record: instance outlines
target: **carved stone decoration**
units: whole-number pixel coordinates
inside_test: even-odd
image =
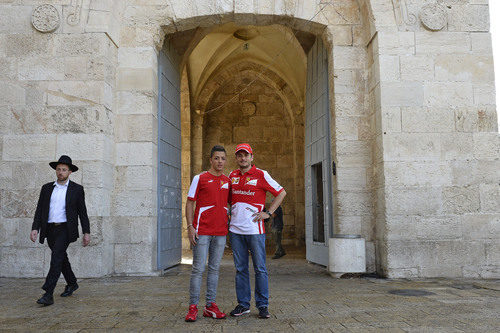
[[[408,4],[407,6],[406,0],[402,0],[402,1],[400,4],[400,8],[403,20],[406,25],[411,26],[415,25],[417,22],[417,18],[415,14],[411,13],[410,12],[408,9]]]
[[[241,105],[243,115],[250,116],[255,114],[256,112],[256,104],[250,101],[246,101]]]
[[[55,7],[49,4],[44,4],[35,8],[32,13],[31,22],[34,28],[39,31],[46,33],[51,32],[55,30],[59,27],[60,23],[60,18],[59,13]]]
[[[445,7],[439,4],[428,4],[423,6],[420,12],[419,16],[422,23],[424,27],[432,31],[438,31],[442,29],[446,26],[447,22],[447,13]]]
[[[72,4],[75,3],[74,6],[74,12],[68,15],[66,20],[69,25],[74,26],[78,25],[80,21],[81,12],[82,6],[82,0],[72,0]]]

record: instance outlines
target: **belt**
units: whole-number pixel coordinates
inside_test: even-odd
[[[60,226],[67,223],[68,222],[61,222],[57,223],[48,223],[49,225],[53,225],[55,227]]]

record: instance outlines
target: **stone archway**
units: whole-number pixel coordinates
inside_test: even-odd
[[[186,64],[188,55],[203,38],[218,27],[230,22],[239,26],[262,26],[278,24],[290,29],[300,45],[311,34],[323,39],[328,49],[328,62],[330,66],[330,105],[332,141],[330,147],[332,158],[339,163],[339,175],[343,172],[342,176],[335,179],[334,186],[336,211],[335,216],[337,232],[350,233],[360,230],[367,238],[370,265],[374,265],[374,235],[372,231],[372,180],[359,183],[356,178],[357,173],[363,174],[365,180],[371,177],[371,147],[374,136],[368,135],[351,134],[359,128],[366,133],[364,124],[370,123],[370,118],[374,117],[373,112],[367,112],[370,98],[366,92],[364,83],[368,77],[366,44],[370,41],[373,32],[369,6],[362,1],[346,1],[320,14],[322,5],[298,6],[289,8],[294,14],[288,15],[280,10],[268,14],[249,10],[237,10],[237,6],[226,13],[223,8],[204,8],[194,12],[190,12],[192,8],[181,8],[175,3],[167,12],[176,14],[169,16],[164,13],[151,16],[141,13],[137,15],[148,17],[148,24],[138,23],[142,19],[134,20],[133,24],[122,32],[126,36],[128,31],[134,40],[131,47],[154,46],[156,50],[161,49],[165,37],[177,33],[187,36],[188,42],[178,44],[179,53],[183,58],[181,63]],[[190,112],[187,123],[193,123],[190,138],[202,138],[201,132],[197,133],[197,128],[203,128],[196,112]],[[190,84],[189,74],[186,74],[187,84],[183,87],[192,95],[196,88]],[[199,166],[192,160],[187,163],[192,171]],[[190,98],[187,109],[193,110],[194,101]],[[148,100],[155,101],[154,87]],[[352,208],[348,206],[353,200],[360,203]],[[304,196],[299,188],[297,197]],[[341,83],[338,90],[334,85]],[[366,210],[365,203],[370,203]]]

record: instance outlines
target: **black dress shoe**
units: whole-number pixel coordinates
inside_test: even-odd
[[[70,296],[72,295],[74,291],[76,291],[79,287],[77,283],[76,283],[72,285],[66,285],[64,292],[59,296],[64,297]]]
[[[41,297],[41,298],[37,300],[37,303],[46,306],[51,305],[54,303],[53,296],[52,294],[46,293]]]

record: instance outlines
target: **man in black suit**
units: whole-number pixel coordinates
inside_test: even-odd
[[[50,268],[43,286],[45,293],[37,302],[46,306],[53,304],[53,292],[62,271],[67,284],[64,291],[60,296],[64,297],[69,296],[78,288],[77,280],[71,268],[66,251],[70,243],[76,241],[79,236],[78,229],[78,218],[79,216],[83,234],[84,234],[82,244],[86,247],[90,242],[90,229],[85,202],[83,186],[69,180],[69,175],[78,170],[77,166],[73,165],[70,157],[62,155],[58,161],[49,163],[52,168],[56,170],[57,181],[48,183],[42,186],[34,218],[30,239],[35,242],[40,231],[40,236],[39,240],[43,245],[45,237],[52,252],[51,257]]]

